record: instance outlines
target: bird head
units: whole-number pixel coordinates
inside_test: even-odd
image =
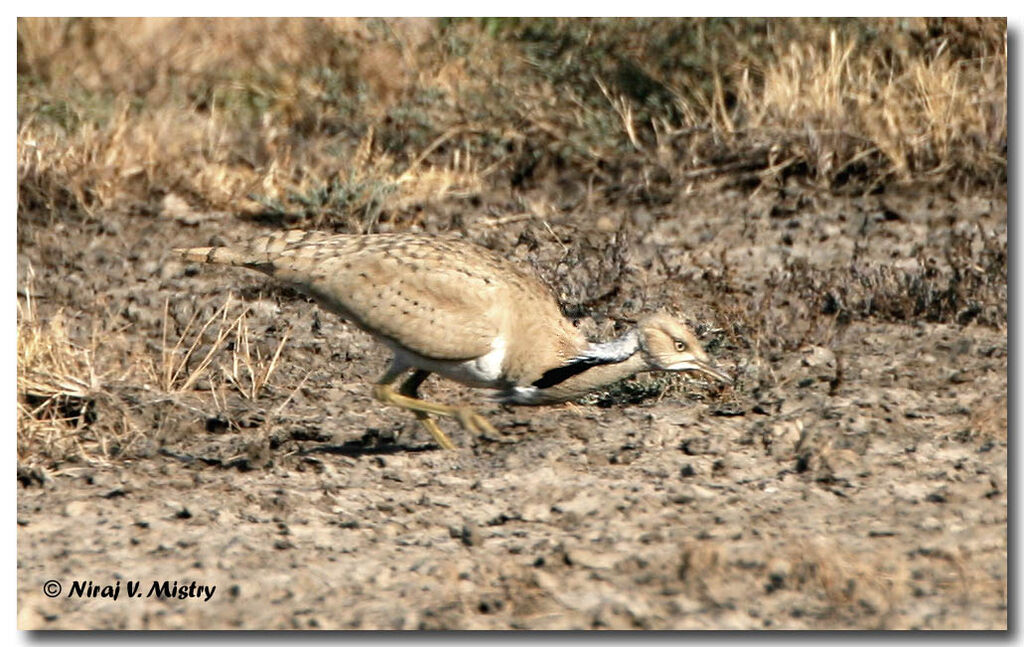
[[[653,368],[668,371],[696,371],[726,383],[732,383],[732,379],[712,363],[687,325],[666,314],[654,314],[640,321],[638,327],[641,347]]]

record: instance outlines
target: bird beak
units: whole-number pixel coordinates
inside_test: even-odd
[[[723,383],[731,384],[733,383],[733,379],[709,362],[698,360],[693,360],[691,363],[692,368],[704,374],[712,377]]]

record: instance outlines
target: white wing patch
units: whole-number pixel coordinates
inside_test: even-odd
[[[513,386],[499,395],[495,399],[501,402],[512,404],[529,405],[534,405],[546,403],[545,395],[542,390],[532,386]]]
[[[425,358],[394,343],[388,343],[395,354],[395,359],[399,365],[424,369],[469,386],[483,388],[503,388],[504,361],[507,350],[507,341],[499,336],[493,340],[490,351],[483,355],[474,359],[458,362]]]
[[[475,360],[466,363],[466,370],[476,379],[480,381],[493,384],[499,380],[503,373],[503,364],[507,349],[507,343],[503,337],[497,336],[491,344],[491,351]]]

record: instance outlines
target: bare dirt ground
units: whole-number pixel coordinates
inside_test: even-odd
[[[657,209],[594,208],[585,219],[541,220],[492,204],[422,214],[421,230],[454,231],[536,267],[593,336],[612,335],[617,321],[657,308],[674,308],[692,321],[713,358],[737,380],[727,388],[684,377],[646,376],[581,404],[534,409],[493,406],[479,393],[431,378],[423,393],[442,401],[472,400],[502,432],[502,438],[474,438],[448,424],[459,451],[441,452],[407,413],[375,404],[367,386],[384,368],[388,355],[367,336],[255,273],[174,263],[170,248],[251,238],[276,226],[220,214],[129,213],[54,222],[19,219],[19,289],[29,285],[37,316],[63,316],[70,336],[107,358],[163,357],[195,312],[200,323],[229,299],[228,319],[248,305],[247,330],[265,360],[288,334],[275,370],[257,398],[245,398],[227,383],[238,344],[215,351],[212,366],[186,389],[159,395],[113,373],[103,379],[108,400],[90,403],[97,421],[108,411],[125,412],[123,442],[110,459],[20,466],[18,505],[18,595],[20,628],[357,628],[362,629],[1005,628],[1007,623],[1006,362],[1006,202],[930,189],[862,197],[732,193],[679,194]],[[210,599],[146,597],[153,581],[216,587]],[[75,582],[120,586],[120,597],[67,597]],[[64,587],[55,599],[43,594],[47,579]],[[140,598],[128,598],[127,583],[141,582]],[[192,358],[191,371],[211,343],[207,339]]]

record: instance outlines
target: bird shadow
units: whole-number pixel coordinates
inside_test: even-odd
[[[322,445],[303,449],[298,453],[302,455],[323,454],[339,455],[356,458],[364,456],[389,455],[408,453],[416,453],[432,451],[436,451],[440,448],[433,444],[421,444],[417,445],[403,444],[377,445],[368,446],[357,441],[345,443],[341,445]]]

